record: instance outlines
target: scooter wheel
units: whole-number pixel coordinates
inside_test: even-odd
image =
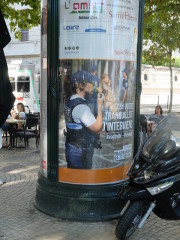
[[[117,238],[120,240],[124,240],[128,239],[133,235],[137,228],[144,214],[144,211],[146,207],[147,206],[145,202],[141,201],[136,201],[131,203],[123,215],[120,219],[116,227],[115,233]]]

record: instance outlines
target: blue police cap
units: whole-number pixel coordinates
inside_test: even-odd
[[[89,82],[90,77],[91,79],[91,74],[88,72],[84,70],[80,71],[78,71],[74,73],[71,77],[71,82],[76,83],[74,82],[80,83]]]
[[[94,72],[98,70],[97,66],[93,65],[92,65],[90,69],[91,72]]]

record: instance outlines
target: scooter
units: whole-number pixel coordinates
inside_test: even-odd
[[[175,135],[176,131],[173,131],[173,127],[177,126],[171,115],[162,120],[151,134],[142,145],[139,149],[128,172],[129,180],[125,188],[118,193],[119,200],[127,201],[126,205],[120,214],[120,218],[116,228],[115,234],[119,240],[125,240],[130,238],[134,234],[136,230],[142,227],[150,215],[152,211],[159,217],[163,219],[176,220],[180,219],[180,149],[178,139]]]

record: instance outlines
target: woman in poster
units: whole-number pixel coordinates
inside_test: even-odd
[[[101,92],[104,94],[104,109],[107,110],[111,111],[112,112],[117,112],[117,105],[115,97],[112,91],[112,81],[107,74],[103,74],[101,78],[101,82],[99,90]]]
[[[86,94],[93,94],[93,89],[94,77],[89,72],[85,71],[78,71],[72,75],[71,80],[71,89],[72,93],[70,97],[67,101],[65,105],[64,110],[66,125],[66,130],[65,134],[66,138],[65,148],[65,152],[67,164],[67,168],[86,169],[92,169],[92,159],[95,147],[100,149],[101,145],[98,141],[97,143],[97,135],[99,135],[102,128],[102,110],[103,98],[98,93],[97,102],[97,117],[95,117],[88,106],[86,102]]]

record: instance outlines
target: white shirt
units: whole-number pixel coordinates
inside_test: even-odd
[[[85,104],[80,104],[75,107],[74,108],[72,112],[72,116],[74,121],[77,123],[81,123],[85,126],[88,127],[95,123],[96,121],[96,120],[89,107]],[[76,94],[77,95],[72,95],[70,99],[71,100],[73,100],[77,98],[82,98],[84,101],[85,99]]]
[[[25,117],[25,112],[20,112],[19,114],[19,118],[22,118],[24,121]]]

